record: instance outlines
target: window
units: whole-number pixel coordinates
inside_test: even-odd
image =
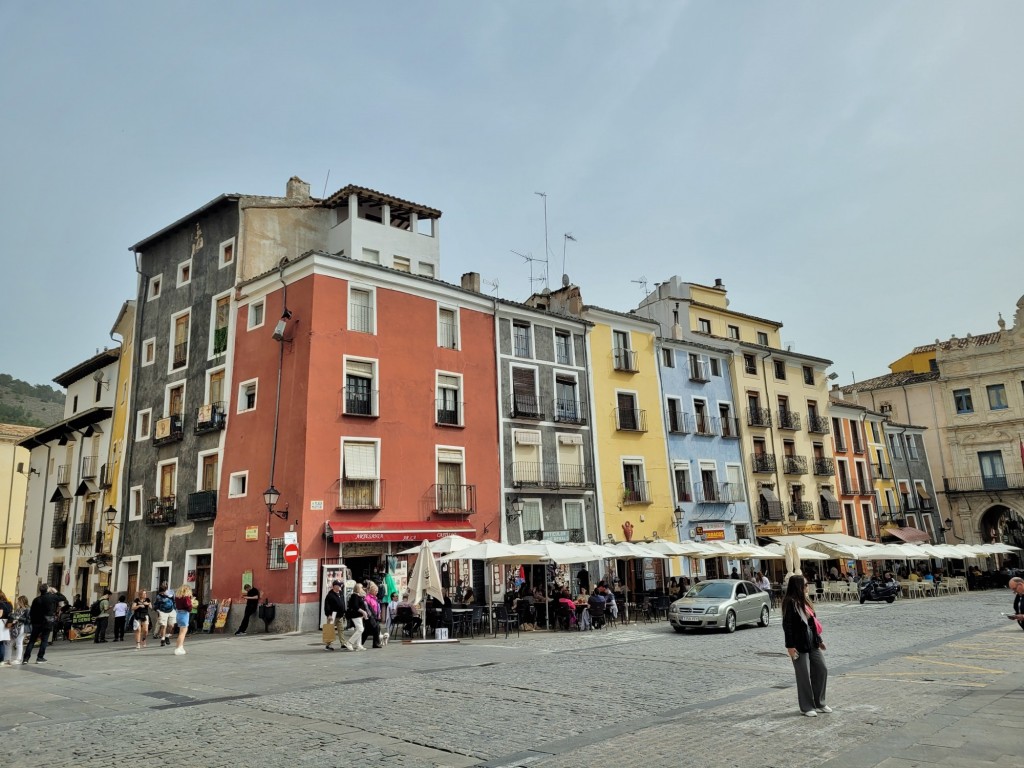
[[[805,384],[813,386],[815,384],[814,373],[814,369],[810,366],[803,366],[802,369],[803,375],[803,379]]]
[[[678,503],[688,502],[692,501],[690,481],[690,474],[688,465],[682,464],[677,464],[673,466],[673,477],[677,502]]]
[[[573,533],[577,534],[577,538],[571,538],[572,541],[586,541],[586,535],[583,506],[583,502],[576,500],[568,501],[563,501],[563,507],[564,529]]]
[[[229,294],[218,297],[214,300],[213,311],[211,357],[226,353],[227,348],[231,298]]]
[[[438,511],[460,513],[471,511],[467,505],[467,499],[466,488],[464,484],[464,449],[451,447],[437,448],[437,488],[436,507]]]
[[[246,496],[247,492],[248,471],[243,471],[234,473],[229,476],[228,492],[229,498],[237,498]]]
[[[583,410],[577,394],[577,381],[574,376],[567,374],[555,374],[555,390],[556,394],[555,409],[555,417],[556,421],[571,423],[583,423]]]
[[[380,509],[379,442],[375,440],[359,441],[345,439],[343,443],[342,457],[343,461],[342,469],[340,507],[344,509]]]
[[[136,432],[135,437],[136,441],[140,441],[149,439],[151,434],[152,409],[145,409],[137,412],[136,419]]]
[[[667,412],[669,431],[671,433],[683,433],[685,430],[681,399],[672,397],[667,399]]]
[[[155,338],[149,338],[144,341],[142,345],[142,359],[141,366],[143,367],[151,365],[155,362]]]
[[[880,440],[879,433],[879,423],[871,420],[870,424],[872,436],[872,441],[877,444]]]
[[[263,326],[265,317],[265,300],[261,299],[251,303],[248,308],[247,329],[252,330]]]
[[[695,428],[697,434],[706,435],[710,435],[714,432],[708,408],[707,401],[703,399],[693,399]]]
[[[530,326],[528,323],[514,322],[512,326],[513,336],[513,354],[518,357],[523,357],[527,358],[531,357]]]
[[[903,455],[901,447],[901,442],[898,435],[888,435],[891,453],[893,459],[902,459]]]
[[[251,380],[239,384],[237,412],[242,413],[254,410],[256,406],[258,380]]]
[[[612,338],[613,365],[616,370],[625,371],[636,371],[635,356],[631,349],[630,336],[629,332],[623,331],[613,330]]]
[[[418,266],[420,275],[430,278],[434,278],[435,274],[435,268],[433,264],[428,262],[419,262]]]
[[[728,325],[727,328],[729,338],[735,340],[740,340],[740,330],[738,326],[732,325]]]
[[[970,389],[960,389],[953,391],[954,402],[957,414],[969,414],[974,412],[972,398]]]
[[[756,335],[758,345],[768,346],[769,344],[768,334],[759,330]]]
[[[627,504],[650,503],[650,495],[648,484],[644,478],[644,467],[641,461],[627,460],[622,463],[623,487],[623,502]]]
[[[349,330],[358,332],[374,334],[375,328],[374,293],[368,289],[356,288],[350,288],[349,295]]]
[[[850,421],[851,445],[854,453],[858,453],[859,454],[864,452],[863,443],[861,436],[861,424],[856,421]]]
[[[873,523],[873,515],[872,506],[866,502],[861,508],[864,525],[864,534],[867,539],[875,539],[875,533]]]
[[[743,355],[745,373],[756,375],[757,371],[756,359],[753,354],[745,353]]]
[[[562,365],[572,365],[572,337],[569,332],[559,331],[555,331],[555,363]]]
[[[699,466],[700,480],[700,486],[698,500],[709,501],[721,501],[720,490],[718,484],[716,465],[712,462],[700,462]]]
[[[846,523],[848,535],[854,536],[854,537],[858,536],[858,527],[856,523],[854,507],[851,503],[843,502],[843,512]]]
[[[709,381],[710,377],[708,371],[706,360],[699,355],[694,353],[689,353],[688,358],[690,373],[689,377],[691,381],[704,382]]]
[[[234,239],[233,239],[220,243],[219,250],[219,268],[223,268],[233,263],[234,261]]]
[[[709,359],[711,375],[715,377],[721,377],[721,363],[720,359],[713,357]]]
[[[151,278],[148,286],[147,301],[154,300],[160,297],[162,282],[162,275],[158,275]]]
[[[988,397],[989,406],[991,410],[998,410],[1007,409],[1008,406],[1004,384],[988,385],[986,389]]]
[[[839,418],[833,417],[831,419],[833,440],[834,442],[834,452],[846,452],[845,438],[845,434],[842,428],[842,422]]]
[[[143,502],[143,486],[135,486],[130,489],[129,499],[128,520],[138,520],[142,518]]]
[[[362,248],[362,256],[361,261],[362,261],[374,264],[380,264],[380,254],[378,250],[366,248]]]
[[[219,454],[215,451],[213,452],[200,455],[200,463],[198,477],[198,491],[216,491],[218,487],[219,475]]]
[[[707,334],[711,334],[711,323],[709,319],[703,318],[698,318],[698,331]]]
[[[778,360],[773,361],[775,379],[780,380],[786,380],[786,366],[785,361]]]
[[[739,438],[739,433],[738,422],[732,415],[732,407],[730,403],[722,403],[718,403],[720,427],[720,432],[723,437]]]
[[[172,500],[168,503],[173,504],[173,500],[176,495],[176,481],[177,459],[166,462],[158,463],[156,495],[158,498]]]
[[[515,367],[511,369],[512,395],[511,412],[513,417],[520,417],[539,418],[542,414],[536,392],[535,369]]]
[[[406,273],[411,273],[411,263],[409,258],[395,255],[392,264],[394,270]]]
[[[741,466],[734,464],[730,464],[726,466],[726,471],[728,486],[725,501],[737,502],[741,502],[745,500],[745,493],[743,484]]]
[[[583,462],[583,440],[582,435],[574,434],[558,434],[556,439],[558,471],[558,480],[562,487],[582,488],[591,483]]]
[[[916,435],[906,435],[905,438],[908,458],[912,460],[919,460],[919,454]]]
[[[979,464],[982,476],[983,487],[987,490],[1006,489],[1007,483],[1005,469],[1001,452],[997,451],[982,451],[978,453]]]
[[[513,482],[519,484],[539,485],[543,480],[541,464],[541,435],[540,431],[513,430]]]
[[[636,397],[635,393],[618,392],[616,396],[617,398],[617,429],[629,431],[644,431],[643,423],[642,412],[637,409],[636,402]]]
[[[675,360],[674,351],[670,349],[662,349],[662,358],[663,366],[667,368],[675,368]]]
[[[165,405],[164,412],[165,416],[176,416],[181,417],[184,405],[185,387],[184,382],[166,386],[165,397]]]
[[[179,264],[177,270],[177,282],[176,287],[181,287],[190,283],[191,279],[191,259]]]
[[[436,424],[450,426],[462,426],[462,417],[460,393],[461,389],[461,377],[451,374],[437,373],[437,396],[436,401],[437,413]]]
[[[449,308],[438,308],[438,346],[443,348],[452,349],[459,349],[458,310]]]
[[[377,405],[377,390],[375,386],[376,372],[376,362],[371,360],[361,360],[346,358],[344,362],[345,378],[345,390],[344,411],[345,415],[368,416],[379,416]]]
[[[537,500],[532,499],[530,500],[523,500],[523,512],[520,523],[521,523],[522,535],[524,539],[540,539],[544,536],[541,503]]]
[[[187,366],[190,319],[190,312],[186,311],[172,317],[171,340],[171,349],[170,372]]]
[[[283,538],[274,538],[270,540],[270,547],[268,551],[268,561],[267,566],[268,570],[282,570],[287,569],[288,565],[284,558],[284,550],[285,544]]]

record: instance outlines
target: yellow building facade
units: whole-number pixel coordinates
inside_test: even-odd
[[[18,442],[34,433],[36,428],[17,425],[0,424],[0,587],[13,603],[17,594],[28,481],[31,471],[29,450],[19,446]]]

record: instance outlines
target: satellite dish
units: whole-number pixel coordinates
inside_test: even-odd
[[[104,377],[102,370],[99,370],[94,373],[92,377],[94,381],[99,382],[103,381]]]
[[[570,280],[568,275],[563,273],[562,278],[562,286],[565,287],[569,287],[570,283]]]

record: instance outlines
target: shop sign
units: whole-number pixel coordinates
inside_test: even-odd
[[[798,526],[795,532],[802,533],[824,533],[825,529],[823,525],[817,524],[808,524],[806,525]]]
[[[259,530],[258,526],[248,526],[245,530],[245,541],[257,541],[259,537]]]
[[[718,540],[725,540],[725,529],[712,529],[704,528],[704,534],[705,540],[709,541]]]
[[[552,542],[563,543],[569,542],[570,538],[570,534],[568,530],[555,530],[553,531],[545,531],[545,539]]]
[[[758,537],[769,536],[780,536],[785,534],[785,531],[782,525],[760,525],[756,527],[756,533]]]

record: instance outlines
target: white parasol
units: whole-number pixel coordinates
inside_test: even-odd
[[[787,571],[786,576],[787,583],[793,575],[801,575],[800,564],[799,548],[796,542],[787,542],[784,547],[784,553]]]
[[[422,600],[424,604],[421,610],[422,615],[426,618],[426,608],[425,599],[427,595],[433,596],[439,601],[443,601],[443,595],[440,576],[434,556],[429,547],[429,542],[425,539],[417,551],[417,558],[409,582],[409,590],[410,602],[414,604],[418,603]],[[426,638],[426,620],[422,623],[423,637]]]
[[[429,542],[429,546],[432,553],[436,555],[445,555],[460,551],[479,543],[475,541],[456,534],[452,534]],[[421,545],[420,545],[398,552],[399,555],[414,555],[419,553]]]

